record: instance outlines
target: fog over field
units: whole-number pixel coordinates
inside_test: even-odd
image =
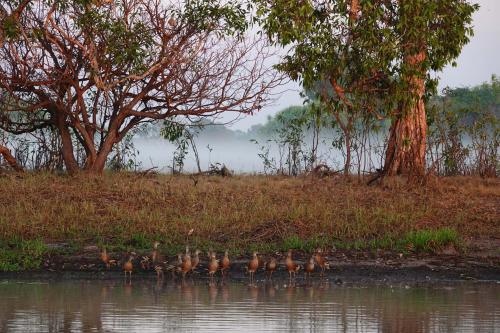
[[[263,162],[259,155],[262,151],[261,146],[269,147],[269,157],[274,159],[279,164],[280,153],[276,143],[268,143],[266,138],[244,136],[238,137],[235,133],[234,137],[222,138],[202,134],[195,139],[200,161],[200,166],[203,171],[209,170],[210,164],[219,163],[225,165],[231,170],[238,174],[245,173],[260,173],[264,172]],[[158,137],[135,137],[133,143],[139,154],[136,161],[140,163],[140,169],[157,168],[158,171],[169,174],[172,170],[173,155],[177,145]],[[343,158],[341,151],[335,149],[331,146],[332,136],[325,130],[321,138],[322,142],[319,148],[318,161],[340,169],[342,168]],[[198,172],[194,153],[190,146],[186,158],[183,172]],[[306,136],[303,150],[310,149],[310,145],[307,141],[311,139]],[[258,144],[249,140],[257,138]]]
[[[202,170],[208,170],[210,163],[221,163],[238,173],[249,172],[258,172],[262,171],[262,163],[258,158],[259,147],[247,140],[221,141],[212,140],[209,142],[205,142],[198,140],[197,144],[200,158],[200,162]],[[138,138],[134,140],[134,144],[140,153],[137,160],[141,162],[141,168],[145,169],[157,167],[160,172],[171,172],[172,159],[175,149],[175,145],[161,138]],[[190,149],[185,161],[184,171],[189,173],[193,172],[197,172],[195,157],[191,149]],[[211,145],[212,151],[207,148],[207,145]]]

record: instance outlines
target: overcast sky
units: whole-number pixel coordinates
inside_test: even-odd
[[[440,90],[446,86],[453,87],[460,87],[476,85],[490,80],[492,74],[500,74],[500,0],[475,0],[481,7],[474,17],[475,34],[470,43],[464,47],[461,55],[457,60],[457,67],[448,67],[441,73],[439,73],[440,81]],[[273,105],[263,109],[262,111],[253,116],[248,116],[234,123],[231,128],[245,130],[255,124],[265,122],[268,117],[288,106],[302,104],[302,100],[299,95],[300,87],[296,84],[291,83],[286,87],[289,91],[283,93],[279,99]]]

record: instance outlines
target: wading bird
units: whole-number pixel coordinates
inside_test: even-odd
[[[194,274],[195,270],[199,264],[200,260],[199,255],[201,252],[200,250],[196,250],[192,259],[191,270]]]
[[[124,262],[123,268],[125,276],[126,279],[127,277],[127,273],[129,276],[131,280],[131,277],[133,269],[133,264],[132,260],[134,259],[135,253],[133,252],[131,252],[128,261]]]
[[[310,278],[312,273],[314,272],[315,268],[315,261],[313,255],[305,265],[304,267],[305,275],[306,278]]]
[[[329,269],[330,267],[328,261],[324,258],[322,254],[323,252],[321,248],[318,248],[315,253],[314,258],[321,270],[321,276],[323,276],[325,271],[325,269]]]
[[[154,270],[155,270],[157,274],[157,278],[160,279],[162,279],[164,275],[164,269],[163,265],[159,264],[158,264],[154,266]]]
[[[183,279],[184,279],[186,275],[190,270],[191,272],[192,263],[190,254],[186,254],[182,260],[181,269],[181,271]]]
[[[259,266],[259,264],[258,253],[254,251],[253,254],[252,258],[249,262],[247,268],[247,270],[250,276],[250,280],[251,282],[254,281],[255,276],[255,272],[256,272]]]
[[[295,277],[297,272],[299,271],[301,267],[293,261],[292,255],[292,251],[291,248],[288,252],[286,260],[286,265],[289,275],[290,280],[292,280],[292,276]]]
[[[150,259],[148,256],[142,256],[140,263],[142,270],[150,270],[151,266]]]
[[[153,244],[153,249],[151,255],[151,260],[154,266],[155,265],[161,261],[159,249],[158,248],[160,244],[160,242],[156,241]]]
[[[212,279],[213,279],[215,274],[219,268],[219,262],[216,258],[216,256],[215,252],[211,252],[210,260],[208,266],[208,274],[211,280]]]
[[[274,257],[270,257],[272,258],[267,262],[264,263],[264,266],[266,273],[267,278],[272,279],[272,275],[277,268],[277,262],[275,258]]]
[[[230,267],[230,263],[229,254],[228,250],[226,250],[224,256],[222,260],[221,267],[222,265],[221,269],[222,277],[224,277],[228,272]]]
[[[105,265],[108,270],[110,267],[110,260],[109,256],[105,247],[103,247],[103,248],[100,255],[102,261]]]

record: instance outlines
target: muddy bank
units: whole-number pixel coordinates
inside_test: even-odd
[[[325,279],[339,284],[348,283],[378,282],[385,283],[433,283],[445,281],[491,281],[500,283],[500,256],[490,252],[462,254],[443,254],[405,255],[398,253],[375,251],[337,251],[326,255],[331,267],[325,274]],[[76,255],[52,255],[44,258],[42,268],[35,271],[13,272],[0,272],[0,278],[33,279],[123,279],[122,265],[126,257],[126,253],[110,253],[111,258],[115,261],[108,270],[99,258],[99,253],[96,248],[88,248],[86,252]],[[230,280],[241,281],[248,279],[246,268],[249,259],[248,255],[233,258],[229,275]],[[140,260],[148,254],[138,253],[134,263],[134,279],[156,279],[156,274],[153,268],[145,269],[141,268]],[[276,253],[272,255],[279,260],[279,268],[273,275],[275,279],[287,279],[288,275],[284,265],[284,253]],[[206,258],[202,257],[199,267],[190,279],[206,279]],[[298,264],[303,265],[311,255],[306,253],[296,252],[294,258]],[[257,274],[257,279],[264,280],[266,274],[261,267]],[[261,266],[271,255],[260,255]],[[175,264],[176,257],[165,258],[168,264]],[[172,279],[172,272],[166,271],[164,279]],[[319,267],[312,278],[320,279]],[[303,272],[299,272],[297,280],[304,280]]]

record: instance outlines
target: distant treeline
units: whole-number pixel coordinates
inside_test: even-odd
[[[427,112],[430,118],[428,120],[432,122],[432,118],[436,108],[445,108],[447,112],[451,112],[456,113],[459,118],[462,125],[471,125],[485,112],[489,113],[498,119],[500,116],[500,81],[496,76],[492,76],[492,81],[471,87],[449,88],[445,88],[440,95],[431,97],[427,107]],[[287,120],[298,119],[308,115],[311,106],[305,105],[303,106],[295,106],[289,107],[281,111],[277,115],[268,117],[267,123],[252,126],[246,134],[250,137],[263,137],[272,135],[286,124]],[[322,123],[324,127],[335,126],[335,120],[333,116],[323,115],[324,119]]]

